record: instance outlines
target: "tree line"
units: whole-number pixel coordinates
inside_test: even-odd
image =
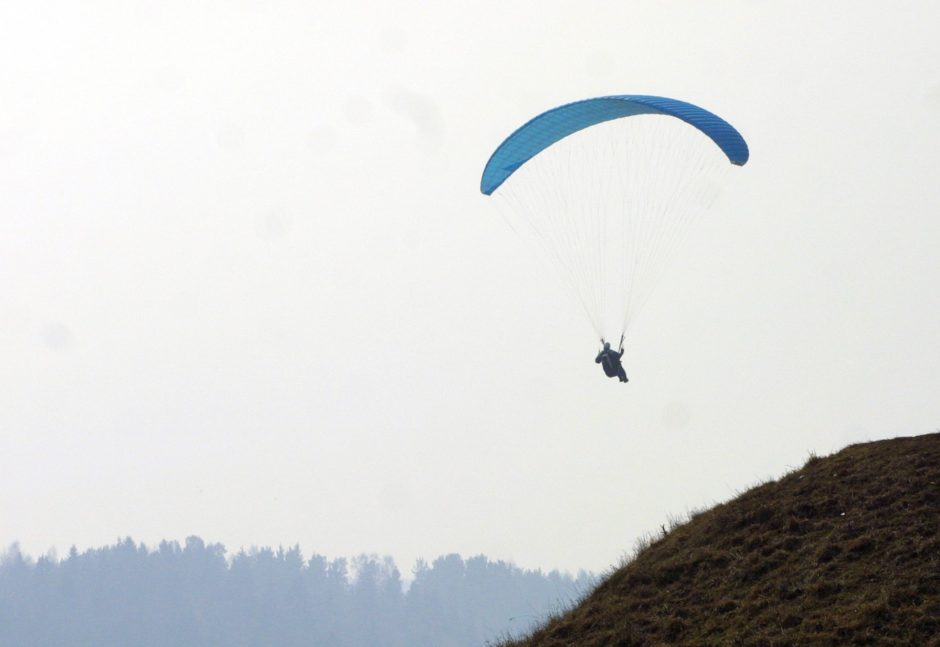
[[[392,559],[366,555],[353,558],[303,557],[300,548],[255,548],[229,556],[222,544],[208,544],[197,537],[188,537],[183,544],[166,540],[153,549],[125,538],[109,546],[79,552],[73,547],[64,560],[51,555],[32,560],[13,545],[0,559],[0,645],[91,647],[338,647],[481,647],[488,642],[526,632],[552,613],[565,609],[593,587],[594,577],[583,571],[575,575],[524,569],[480,555],[465,559],[455,554],[417,563],[407,584]]]

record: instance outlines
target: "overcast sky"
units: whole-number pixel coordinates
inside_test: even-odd
[[[292,543],[326,555],[392,554],[406,573],[416,558],[456,552],[513,560],[523,567],[604,570],[669,516],[714,503],[851,442],[930,432],[940,427],[940,40],[937,2],[621,2],[137,1],[0,2],[0,546],[17,541],[31,554],[101,545],[126,535],[148,543],[196,534],[229,548]],[[633,326],[625,360],[631,383],[607,380],[594,362],[596,337],[573,297],[478,189],[483,165],[497,143],[532,115],[569,100],[615,93],[667,95],[705,106],[734,123],[752,152]]]

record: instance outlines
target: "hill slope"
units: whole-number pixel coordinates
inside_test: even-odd
[[[894,645],[940,647],[940,433],[854,445],[826,458],[811,458],[801,470],[748,491],[734,500],[697,515],[641,551],[634,560],[610,576],[576,608],[556,618],[526,640],[506,644],[518,647],[601,646],[610,647],[675,646]]]

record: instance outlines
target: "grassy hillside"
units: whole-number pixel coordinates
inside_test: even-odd
[[[731,501],[694,516],[689,522],[663,535],[608,578],[576,608],[556,618],[526,640],[505,644],[517,647],[603,646],[608,647],[717,646],[764,647],[820,645],[892,645],[940,647],[940,433],[854,445],[826,458],[811,458],[802,469],[749,491]]]

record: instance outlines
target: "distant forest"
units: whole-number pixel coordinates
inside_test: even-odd
[[[74,547],[64,559],[49,556],[33,559],[23,555],[15,544],[0,557],[0,645],[23,647],[431,647],[477,647],[526,632],[550,614],[569,607],[590,590],[595,578],[586,572],[573,575],[526,570],[481,556],[464,559],[457,555],[442,556],[431,563],[419,561],[407,586],[392,559],[366,555],[350,559],[304,558],[299,548],[253,549],[228,556],[222,544],[208,544],[192,536],[182,544],[166,541],[152,549],[127,539],[107,547],[78,552]]]

